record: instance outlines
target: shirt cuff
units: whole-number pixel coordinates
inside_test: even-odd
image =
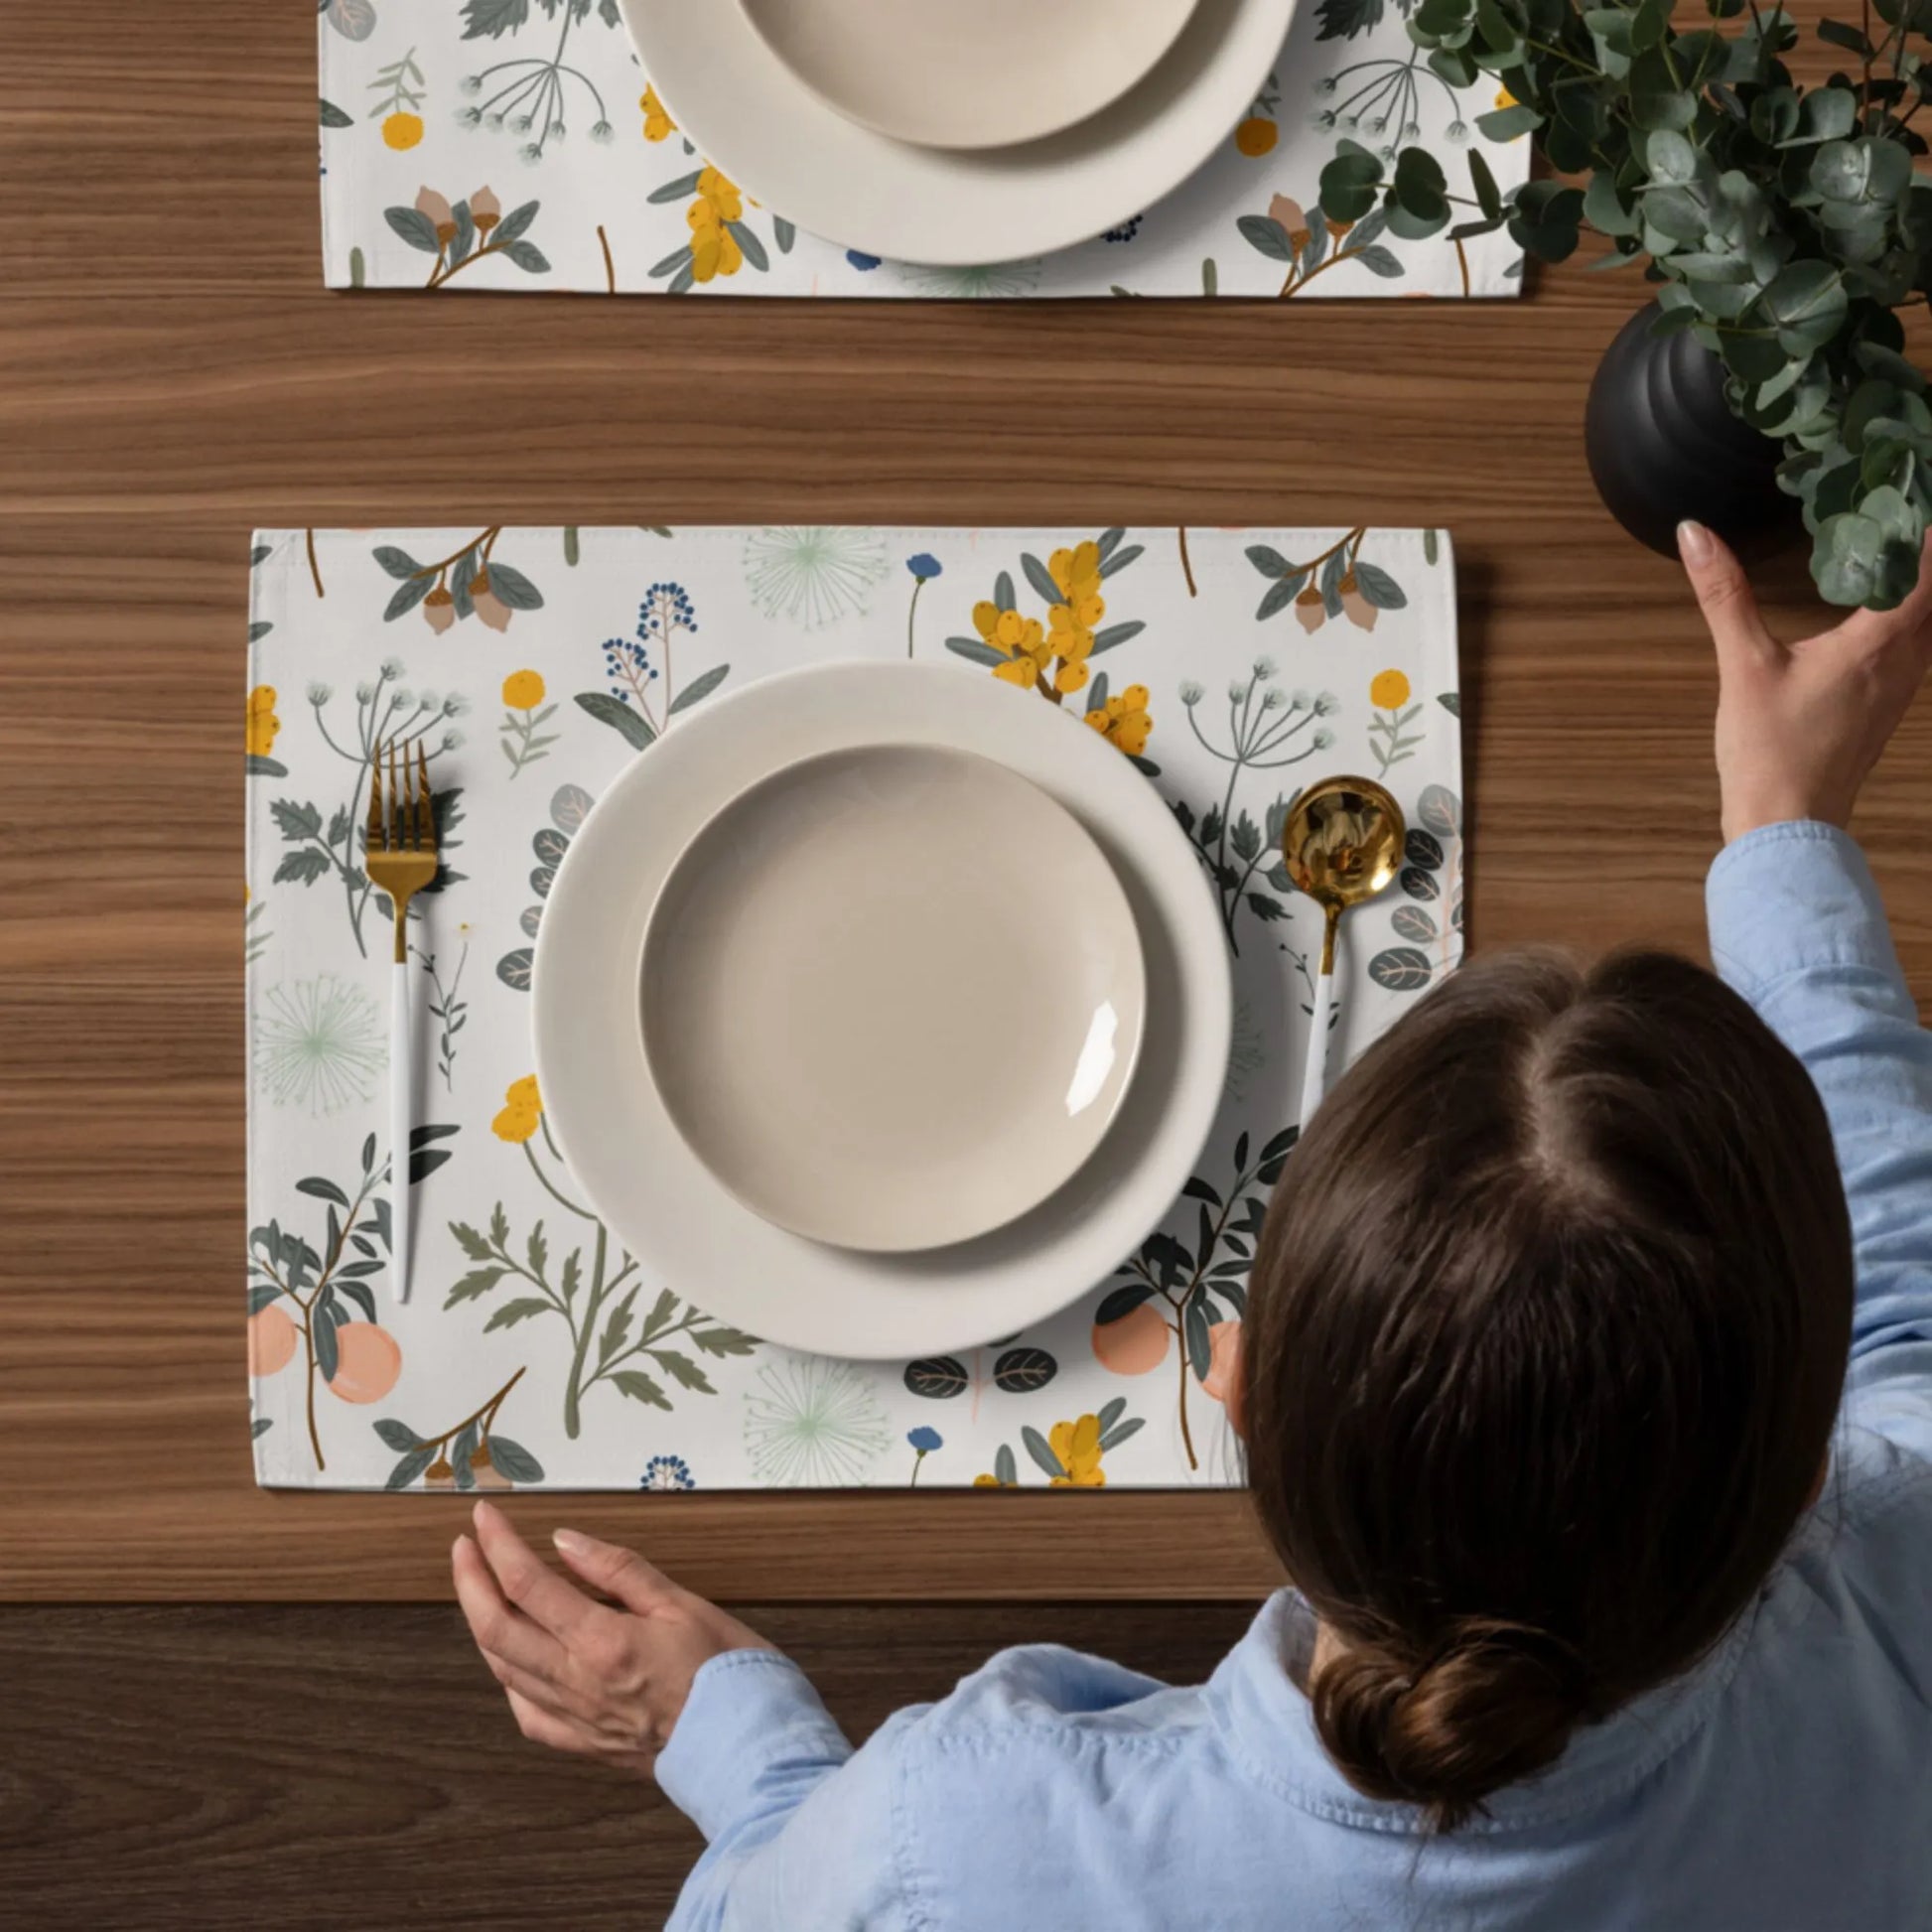
[[[1820,821],[1796,820],[1759,827],[1724,848],[1712,866],[1707,879],[1707,913],[1713,962],[1723,979],[1752,1000],[1789,974],[1817,968],[1866,967],[1897,978],[1900,972],[1882,902],[1862,850],[1846,832]]]
[[[775,1770],[813,1765],[834,1768],[851,1756],[853,1748],[798,1666],[778,1652],[745,1648],[716,1655],[700,1666],[669,1739],[655,1761],[655,1777],[664,1794],[712,1841],[726,1831],[752,1806],[759,1780]]]

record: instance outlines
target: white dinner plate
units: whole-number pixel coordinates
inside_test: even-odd
[[[687,1144],[722,1184],[766,1220],[820,1241],[875,1252],[903,1252],[965,1241],[1017,1218],[1068,1180],[1101,1142],[1126,1090],[1142,1035],[1145,968],[1126,894],[1091,837],[1039,788],[989,759],[928,746],[873,745],[802,759],[740,794],[705,826],[665,880],[645,931],[641,989],[644,1052],[658,1091]]]
[[[572,840],[549,894],[537,943],[533,985],[534,1055],[546,1112],[574,1177],[617,1237],[651,1273],[718,1316],[781,1345],[858,1358],[896,1359],[971,1345],[1028,1328],[1100,1282],[1173,1206],[1210,1128],[1225,1077],[1231,1030],[1231,978],[1216,902],[1196,858],[1160,794],[1114,747],[1035,695],[949,665],[839,663],[768,677],[688,713],[622,772]],[[940,746],[997,759],[1067,809],[1099,845],[1124,889],[1141,939],[1147,1010],[1140,1057],[1112,1131],[1072,1178],[1021,1218],[965,1244],[907,1254],[867,1254],[818,1244],[766,1222],[724,1187],[686,1144],[650,1079],[641,1033],[639,971],[650,908],[681,854],[724,804],[797,759],[878,744]],[[1019,989],[990,989],[988,999],[1019,999]]]
[[[813,233],[874,255],[914,263],[971,267],[1036,256],[1079,243],[1147,209],[1195,171],[1249,109],[1282,52],[1297,0],[1200,0],[1166,58],[1125,95],[1078,125],[1019,147],[964,151],[901,144],[846,118],[805,86],[761,40],[741,7],[728,0],[620,0],[642,67],[671,115],[700,154],[756,200]]]
[[[1150,71],[1172,46],[1196,2],[1186,0],[739,0],[758,34],[806,85],[843,115],[897,140],[957,150],[1009,146],[1040,138],[1077,124],[1119,97]]]

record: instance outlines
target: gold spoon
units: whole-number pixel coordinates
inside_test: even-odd
[[[1402,862],[1406,832],[1402,811],[1393,796],[1380,784],[1362,777],[1341,775],[1319,781],[1300,794],[1283,828],[1284,864],[1294,886],[1323,907],[1325,924],[1319,972],[1314,987],[1313,1013],[1299,1119],[1304,1132],[1325,1092],[1326,1048],[1332,1003],[1336,941],[1342,912],[1380,894],[1395,878]]]

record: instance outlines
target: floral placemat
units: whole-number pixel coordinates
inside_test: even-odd
[[[518,1484],[621,1488],[1012,1483],[1166,1485],[1230,1481],[1235,1468],[1221,1405],[1264,1198],[1290,1155],[1320,918],[1278,866],[1278,833],[1300,784],[1344,769],[1383,777],[1413,824],[1400,890],[1356,916],[1343,945],[1335,1064],[1392,1022],[1461,954],[1463,861],[1454,576],[1447,538],[1430,530],[494,528],[263,532],[254,547],[247,735],[248,1318],[255,1466],[265,1485],[390,1488]],[[531,1067],[529,990],[534,947],[554,871],[600,794],[714,694],[809,661],[909,656],[1013,684],[1013,704],[1055,703],[1071,731],[1095,730],[1159,786],[1213,884],[1236,980],[1235,1033],[1222,1109],[1194,1175],[1165,1227],[1050,1323],[951,1357],[868,1365],[783,1352],[713,1318],[606,1232],[561,1162]],[[411,908],[419,1003],[413,1298],[397,1307],[388,1282],[387,1018],[392,925],[359,863],[370,747],[378,737],[422,746],[436,793],[443,871]]]
[[[1488,93],[1459,94],[1434,72],[1405,31],[1413,0],[1307,0],[1253,106],[1199,173],[1164,201],[1093,241],[1049,257],[958,269],[889,263],[802,232],[755,203],[690,145],[638,66],[614,0],[321,0],[318,14],[324,256],[328,285],[862,297],[1511,295],[1519,286],[1520,254],[1505,234],[1402,240],[1374,216],[1332,236],[1317,211],[1319,174],[1342,136],[1385,150],[1422,138],[1447,156],[1460,143],[1481,146],[1505,195],[1528,179],[1528,138],[1491,143],[1472,124]]]

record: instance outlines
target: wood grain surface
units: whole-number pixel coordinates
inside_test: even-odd
[[[314,23],[308,8],[204,0],[166,28],[137,0],[61,9],[0,0],[11,88],[0,131],[6,249],[0,308],[0,1593],[16,1598],[442,1597],[455,1511],[441,1498],[262,1494],[249,1485],[239,1311],[243,1127],[237,749],[248,529],[258,524],[851,520],[1444,524],[1459,554],[1476,943],[1657,941],[1700,948],[1702,876],[1716,838],[1709,650],[1674,567],[1621,537],[1592,495],[1579,430],[1593,361],[1641,293],[1633,278],[1555,270],[1515,304],[1117,302],[997,306],[325,293],[317,244]],[[1273,1580],[1237,1495],[529,1498],[519,1515],[636,1539],[694,1587],[735,1600],[856,1596],[1251,1596]],[[1932,989],[1931,730],[1921,714],[1872,789],[1863,822],[1915,985]],[[1798,563],[1774,571],[1774,624],[1793,635],[1818,621]]]
[[[0,1609],[0,1682],[7,1686],[0,1763],[0,1901],[16,1932],[357,1932],[470,1928],[642,1932],[661,1925],[702,1838],[648,1783],[523,1741],[452,1608],[349,1605]],[[1137,1604],[750,1608],[745,1614],[802,1663],[855,1743],[903,1703],[934,1699],[1005,1643],[1051,1640],[1101,1652],[1178,1683],[1202,1680],[1247,1624],[1245,1607]]]

